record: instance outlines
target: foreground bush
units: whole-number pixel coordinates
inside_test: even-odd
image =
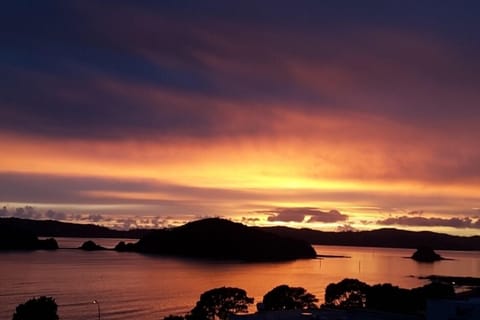
[[[33,298],[29,300],[24,303],[17,306],[14,314],[12,320],[58,320],[59,318],[57,314],[57,305],[54,299],[50,297],[42,296],[38,298]]]
[[[304,288],[300,287],[290,287],[287,285],[280,285],[273,289],[269,292],[263,297],[263,311],[290,310],[302,310],[318,308],[315,303],[319,300],[312,294],[307,292]]]
[[[215,319],[226,320],[229,315],[241,312],[248,312],[248,305],[253,303],[254,299],[248,296],[245,290],[239,288],[227,287],[222,287],[220,288],[216,288],[205,292],[201,294],[200,299],[187,317],[187,319],[202,320],[211,320]]]

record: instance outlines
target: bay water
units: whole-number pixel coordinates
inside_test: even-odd
[[[259,303],[263,295],[280,284],[303,287],[317,296],[322,304],[326,286],[330,283],[339,281],[345,278],[356,278],[369,284],[388,283],[407,288],[417,287],[429,283],[418,276],[439,275],[480,277],[480,251],[437,251],[443,256],[450,259],[429,264],[419,263],[407,258],[414,252],[410,249],[402,249],[336,246],[314,246],[318,254],[329,256],[344,256],[285,262],[245,263],[238,261],[223,261],[199,260],[110,251],[88,252],[69,248],[76,248],[87,239],[71,238],[57,238],[61,249],[56,251],[0,252],[0,320],[11,319],[16,306],[33,297],[45,295],[54,297],[59,307],[58,311],[60,318],[66,320],[97,319],[99,310],[102,319],[109,320],[134,319],[157,320],[171,314],[183,314],[193,308],[201,293],[216,287],[229,286],[242,288]],[[98,244],[111,248],[122,239],[92,239]],[[99,304],[92,304],[95,299]]]

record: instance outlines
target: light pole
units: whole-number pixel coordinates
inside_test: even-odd
[[[93,300],[92,303],[97,305],[98,315],[98,320],[100,320],[101,316],[100,309],[100,304],[98,300]]]

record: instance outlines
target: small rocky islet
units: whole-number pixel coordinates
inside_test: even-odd
[[[411,257],[411,259],[412,259],[418,262],[424,262],[429,263],[437,261],[444,260],[444,258],[440,255],[435,252],[431,247],[420,247],[415,251]]]

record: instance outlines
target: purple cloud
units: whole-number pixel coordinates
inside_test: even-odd
[[[433,217],[429,218],[416,216],[415,217],[409,216],[400,216],[398,217],[393,217],[382,220],[378,220],[376,223],[379,225],[393,225],[410,226],[433,227],[449,227],[462,229],[467,228],[480,228],[480,220],[473,220],[468,217],[457,218],[459,217],[449,218],[441,218]]]
[[[348,216],[340,213],[338,210],[323,211],[316,208],[304,207],[299,208],[278,208],[271,210],[262,212],[270,215],[266,220],[273,222],[277,221],[288,222],[304,222],[306,218],[306,223],[316,222],[333,223],[333,222],[344,221],[348,219]]]
[[[88,221],[97,222],[105,221],[105,217],[104,219],[103,215],[99,214],[89,214],[87,218]]]
[[[344,224],[342,225],[337,227],[336,230],[336,231],[341,232],[354,232],[358,231],[358,229],[349,224]]]
[[[132,218],[124,218],[120,219],[116,219],[114,224],[116,228],[127,230],[135,228],[138,228],[138,223],[136,219]]]
[[[66,214],[63,212],[59,212],[49,209],[51,210],[47,210],[44,214],[45,217],[49,219],[58,220],[67,220],[68,218],[67,214]]]
[[[338,210],[331,210],[327,212],[317,210],[309,219],[307,222],[326,222],[324,223],[335,222],[344,221],[348,220],[348,216],[339,212]]]
[[[419,216],[423,214],[425,212],[422,210],[411,210],[413,211],[409,211],[408,214],[411,215],[419,215]]]
[[[10,209],[5,205],[0,211],[0,217],[13,217],[23,219],[45,219],[62,220],[66,220],[70,218],[64,212],[57,212],[53,210],[41,211],[36,208],[32,206],[27,206]]]

